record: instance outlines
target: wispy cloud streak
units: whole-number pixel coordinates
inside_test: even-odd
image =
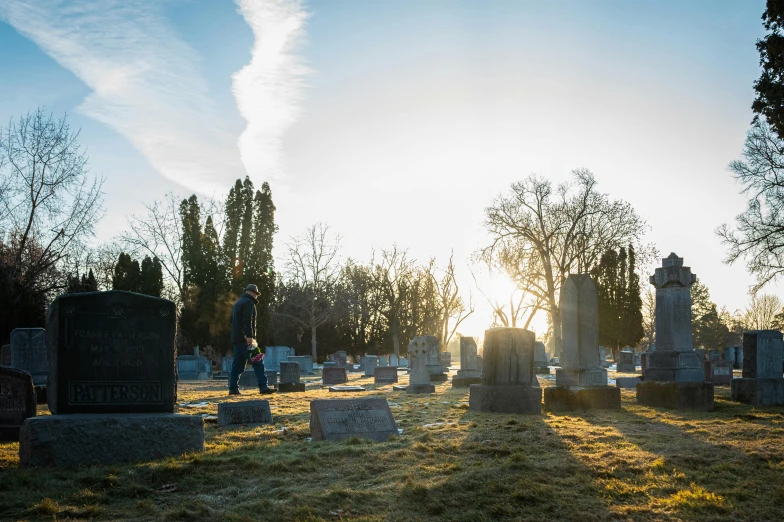
[[[129,140],[159,173],[192,190],[207,192],[223,189],[243,173],[234,136],[228,131],[209,95],[207,84],[200,71],[201,63],[198,54],[181,39],[167,22],[157,1],[119,0],[92,0],[70,1],[38,0],[22,1],[0,0],[0,16],[93,90],[77,110],[115,129]]]
[[[297,119],[305,87],[304,77],[310,72],[301,59],[294,53],[294,49],[304,38],[307,13],[299,0],[236,0],[240,12],[252,29],[255,39],[250,63],[233,75],[233,91],[240,113],[248,123],[238,142],[242,161],[249,174],[256,179],[283,178],[281,159],[282,138],[285,132]]]

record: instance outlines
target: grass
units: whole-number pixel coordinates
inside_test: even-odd
[[[413,397],[352,375],[351,384],[365,384],[372,391],[338,395],[313,385],[305,392],[271,397],[274,425],[223,428],[210,421],[205,426],[206,452],[147,463],[89,467],[71,470],[19,469],[17,443],[0,443],[0,519],[47,520],[91,519],[166,520],[299,520],[303,521],[464,520],[779,520],[784,506],[784,416],[782,408],[755,408],[729,401],[729,387],[716,387],[716,411],[707,413],[660,410],[636,405],[633,390],[622,390],[623,410],[582,412],[569,415],[503,415],[468,411],[468,390],[437,383],[437,394]],[[382,444],[356,438],[338,443],[309,441],[309,399],[350,396],[386,396],[402,434]],[[180,414],[216,414],[218,401],[228,401],[223,382],[181,383],[179,404],[209,403],[200,407],[179,407]]]

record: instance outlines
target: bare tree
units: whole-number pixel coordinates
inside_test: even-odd
[[[457,282],[452,254],[440,280],[431,271],[431,277],[435,287],[441,314],[441,321],[438,337],[442,347],[446,348],[462,322],[474,312],[472,297],[469,294],[469,301],[467,307],[463,300]]]
[[[588,170],[575,170],[573,182],[558,186],[555,190],[548,180],[533,175],[521,182],[512,184],[510,193],[498,197],[486,211],[485,225],[491,236],[491,244],[481,251],[483,258],[504,268],[508,273],[517,275],[519,287],[541,299],[542,307],[548,314],[552,323],[555,352],[560,354],[562,345],[561,326],[561,312],[557,302],[560,288],[569,273],[589,272],[608,248],[616,249],[629,243],[638,244],[647,226],[627,202],[611,201],[608,196],[597,191],[595,177]]]
[[[725,223],[717,229],[717,233],[728,248],[725,263],[731,264],[742,258],[746,259],[748,271],[758,279],[751,292],[756,293],[768,283],[777,279],[784,273],[784,140],[780,139],[763,120],[758,120],[748,132],[743,153],[743,159],[734,161],[729,166],[735,177],[744,187],[742,192],[750,197],[746,211],[736,217],[736,225],[734,229]]]
[[[403,314],[414,270],[414,263],[407,258],[407,251],[398,249],[397,245],[393,245],[392,250],[382,250],[381,262],[376,265],[373,273],[376,286],[381,289],[384,300],[381,312],[386,319],[392,337],[393,347],[395,355],[400,356],[400,344],[401,326],[400,321]]]
[[[776,324],[776,316],[782,309],[782,301],[778,296],[766,294],[760,295],[752,295],[750,304],[746,307],[744,321],[746,327],[752,330],[758,330],[773,329]]]
[[[289,284],[295,285],[299,288],[298,298],[289,303],[298,313],[275,312],[292,319],[311,331],[312,358],[317,360],[317,329],[331,319],[335,310],[334,301],[336,286],[338,285],[341,268],[338,257],[340,245],[340,237],[331,235],[326,224],[318,223],[308,228],[302,235],[291,239],[287,245],[286,276]]]
[[[655,292],[649,288],[646,289],[642,296],[642,302],[643,306],[642,310],[643,322],[643,327],[645,334],[643,338],[646,347],[655,344],[655,319],[656,305]]]
[[[75,258],[78,251],[84,247],[86,239],[93,235],[93,227],[103,214],[102,203],[103,178],[90,178],[87,169],[88,159],[78,142],[79,132],[70,130],[66,116],[56,119],[39,109],[9,123],[8,127],[0,130],[0,176],[0,239],[5,247],[6,259],[14,279],[45,294],[64,287],[64,279],[57,271],[69,254]]]

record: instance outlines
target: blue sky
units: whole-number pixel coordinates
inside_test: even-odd
[[[725,166],[740,153],[751,117],[752,84],[760,72],[754,42],[764,33],[760,21],[765,1],[601,1],[515,2],[380,1],[246,2],[242,12],[233,1],[112,2],[21,2],[0,0],[0,123],[41,105],[55,112],[68,112],[90,153],[92,171],[106,176],[107,215],[98,231],[102,240],[121,229],[127,216],[171,190],[184,196],[196,191],[221,197],[231,180],[248,171],[256,184],[270,180],[278,210],[279,244],[316,221],[325,221],[342,236],[345,254],[366,261],[372,249],[400,245],[422,262],[434,255],[443,265],[452,249],[461,267],[483,242],[482,211],[507,186],[534,171],[559,183],[580,166],[594,171],[602,190],[631,202],[652,226],[649,238],[664,256],[675,250],[707,284],[715,301],[732,309],[744,307],[751,279],[742,265],[727,267],[714,229],[743,210],[745,202]],[[479,335],[490,318],[480,309],[466,334]],[[261,60],[241,81],[234,76],[254,59]]]

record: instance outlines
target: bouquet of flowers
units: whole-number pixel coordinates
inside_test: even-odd
[[[254,364],[263,361],[264,355],[261,349],[258,345],[256,340],[254,339],[251,345],[248,346],[248,352],[251,363]]]

